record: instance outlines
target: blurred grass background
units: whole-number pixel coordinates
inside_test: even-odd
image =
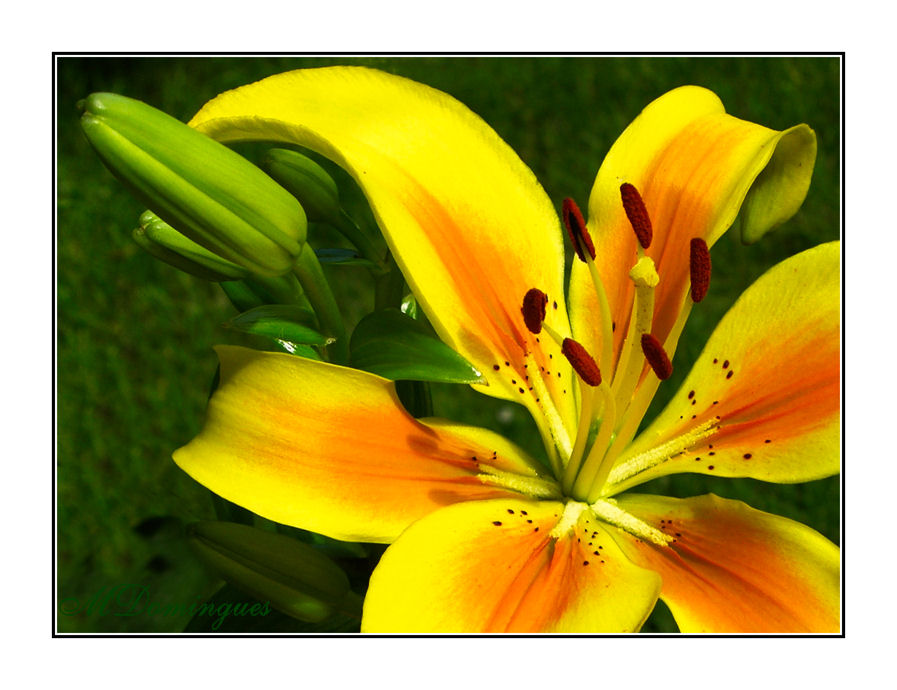
[[[79,131],[77,101],[93,91],[111,91],[138,98],[185,121],[205,102],[224,90],[285,70],[331,64],[365,64],[425,82],[460,99],[491,124],[533,170],[557,206],[569,195],[585,206],[596,170],[614,139],[648,102],[670,89],[688,83],[709,87],[720,95],[730,113],[778,129],[804,121],[817,131],[819,154],[809,197],[796,217],[755,246],[743,247],[727,234],[713,249],[714,274],[709,296],[692,315],[675,358],[674,379],[663,386],[649,418],[674,393],[713,327],[740,293],[773,264],[808,247],[838,238],[840,211],[840,64],[836,58],[702,58],[466,58],[71,58],[57,58],[57,586],[60,632],[149,632],[182,630],[190,615],[111,615],[86,606],[95,593],[125,584],[144,586],[149,600],[158,605],[201,602],[218,586],[187,551],[178,522],[214,518],[210,494],[175,467],[169,455],[198,431],[216,362],[211,345],[235,340],[220,325],[235,313],[217,286],[182,274],[142,253],[129,236],[142,208],[106,171]],[[839,478],[789,486],[684,475],[658,480],[640,489],[684,497],[711,491],[809,524],[837,543],[841,540]],[[435,386],[435,414],[495,428],[540,456],[540,439],[523,408],[486,398],[460,386]],[[356,268],[336,267],[328,271],[350,326],[371,307],[366,274]],[[660,604],[645,631],[676,630],[669,612]],[[333,246],[335,237],[320,231],[310,237],[316,247]]]

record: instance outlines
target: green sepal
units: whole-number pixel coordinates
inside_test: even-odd
[[[397,309],[385,309],[368,315],[360,321],[350,340],[351,366],[394,380],[408,380],[471,384],[483,382],[483,375],[460,355],[432,335],[424,325],[407,316]]]
[[[133,231],[133,238],[140,247],[156,258],[182,271],[208,281],[218,282],[239,280],[250,275],[248,270],[216,255],[188,238],[148,210],[140,218],[140,226]]]
[[[165,221],[205,248],[260,275],[280,275],[288,271],[304,245],[307,227],[305,213],[297,200],[258,168],[230,149],[172,117],[142,102],[112,93],[95,93],[80,102],[82,129],[104,164],[139,199]]]
[[[325,346],[335,340],[322,334],[317,329],[317,320],[313,311],[297,305],[262,305],[242,313],[228,321],[225,326],[245,333],[262,336],[279,341],[284,341],[298,345]]]
[[[282,535],[234,523],[214,521],[204,521],[188,525],[189,542],[203,562],[234,586],[294,618],[309,622],[323,621],[345,606],[354,605],[348,577],[338,565],[311,546]]]

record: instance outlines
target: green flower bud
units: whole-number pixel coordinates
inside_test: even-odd
[[[162,112],[139,101],[111,93],[94,93],[78,105],[83,110],[81,125],[89,141],[111,172],[162,219],[191,239],[215,254],[260,275],[280,275],[290,270],[305,241],[307,223],[304,211],[297,200],[258,168],[225,146]]]
[[[140,216],[140,226],[133,231],[133,238],[139,246],[158,259],[180,270],[208,281],[217,282],[238,280],[251,275],[248,270],[216,255],[186,237],[149,211]]]
[[[363,257],[373,264],[376,271],[381,270],[384,251],[341,207],[337,185],[324,168],[304,155],[288,149],[270,149],[262,164],[264,168],[272,177],[297,198],[304,209],[310,221],[327,223],[336,229],[353,244]]]
[[[261,166],[280,184],[297,198],[305,211],[310,222],[326,222],[332,225],[340,224],[340,205],[337,185],[324,168],[309,158],[292,150],[282,149],[270,149]]]
[[[348,578],[342,569],[313,547],[286,536],[234,523],[214,521],[204,521],[189,525],[190,543],[204,562],[218,572],[224,579],[260,600],[265,601],[284,613],[307,622],[319,622],[331,615],[337,608],[354,606]]]

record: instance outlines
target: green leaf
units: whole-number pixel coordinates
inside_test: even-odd
[[[418,320],[419,310],[417,301],[413,294],[409,293],[402,299],[400,311],[413,319]]]
[[[230,320],[225,326],[246,333],[263,336],[278,341],[284,341],[297,345],[324,346],[334,341],[317,330],[317,322],[313,311],[294,305],[263,305],[251,309]]]
[[[358,253],[352,249],[336,248],[328,248],[324,249],[316,249],[315,253],[321,264],[333,264],[372,267],[376,267],[375,263],[358,255]]]
[[[387,309],[367,315],[357,326],[350,341],[350,361],[352,366],[393,380],[409,380],[472,384],[483,382],[482,374],[457,353],[432,335],[426,327],[396,309]]]

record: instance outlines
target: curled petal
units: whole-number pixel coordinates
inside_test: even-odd
[[[174,461],[197,481],[227,499],[269,519],[348,541],[388,542],[394,540],[409,524],[439,507],[456,502],[518,495],[488,479],[499,475],[518,479],[516,486],[529,479],[539,486],[537,473],[521,451],[493,432],[431,420],[428,424],[412,418],[399,403],[392,382],[367,373],[284,354],[268,353],[223,345],[217,349],[221,363],[221,383],[211,399],[202,433],[174,454]]]
[[[631,564],[584,505],[544,501],[496,500],[454,505],[435,512],[409,528],[385,553],[372,577],[365,603],[361,631],[365,632],[637,632],[655,604],[660,583],[656,574]]]
[[[709,90],[688,85],[674,90],[651,103],[620,136],[599,170],[589,201],[589,227],[599,250],[596,257],[598,271],[605,286],[614,324],[614,352],[618,354],[627,331],[635,292],[627,276],[636,259],[636,240],[619,197],[621,183],[631,184],[640,192],[653,227],[654,237],[646,254],[654,260],[661,279],[655,297],[654,321],[651,332],[664,344],[680,314],[689,285],[689,240],[701,237],[710,247],[730,227],[741,212],[742,237],[752,241],[791,217],[802,203],[808,189],[816,152],[815,134],[804,124],[779,132],[727,115],[720,100]],[[593,316],[600,313],[588,271],[574,261],[570,298],[574,335],[593,351],[600,351],[600,331]]]
[[[840,553],[838,547],[810,528],[788,519],[755,510],[743,503],[710,495],[686,499],[641,495],[625,495],[617,500],[621,508],[661,530],[674,539],[668,547],[657,546],[616,531],[619,545],[635,564],[657,571],[663,579],[661,598],[670,608],[682,633],[836,633],[840,627]]]
[[[486,123],[459,102],[435,89],[379,71],[354,66],[290,71],[226,93],[209,102],[189,124],[219,140],[276,140],[303,145],[333,160],[352,175],[366,195],[386,239],[407,280],[441,338],[488,377],[488,386],[477,387],[483,392],[523,403],[540,419],[540,386],[520,385],[525,376],[544,378],[545,389],[568,429],[574,422],[574,403],[570,394],[571,373],[551,339],[538,339],[526,329],[519,309],[522,298],[532,286],[544,290],[558,307],[551,310],[550,323],[559,331],[568,332],[563,289],[563,245],[555,209],[529,169]],[[525,370],[527,351],[535,361]],[[541,373],[549,368],[549,353],[554,355],[549,375]]]
[[[840,458],[840,243],[834,241],[800,253],[772,268],[744,293],[718,325],[687,379],[662,414],[633,442],[610,475],[614,493],[656,477],[683,471],[787,483],[813,480],[838,473]]]

